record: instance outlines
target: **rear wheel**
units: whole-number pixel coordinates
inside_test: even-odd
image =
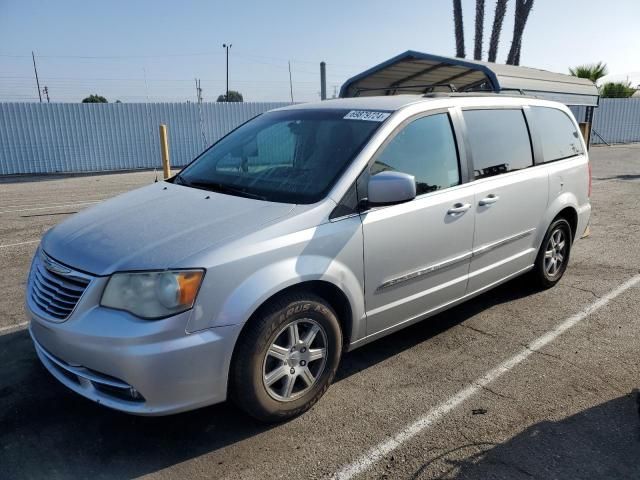
[[[338,320],[335,313],[325,301],[315,295],[294,293],[287,295],[268,305],[247,326],[236,347],[230,380],[232,398],[242,409],[257,419],[269,422],[285,420],[302,413],[312,407],[325,392],[333,379],[341,356],[342,336]]]
[[[569,260],[572,242],[572,230],[567,220],[563,218],[559,218],[552,223],[548,229],[539,251],[533,272],[533,274],[540,286],[544,288],[551,288],[561,279],[566,269]]]

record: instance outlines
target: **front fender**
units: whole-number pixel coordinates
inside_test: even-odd
[[[318,256],[305,256],[296,258],[289,258],[266,267],[256,272],[244,281],[227,299],[220,310],[215,321],[217,325],[233,324],[239,321],[243,323],[251,317],[256,310],[270,298],[287,288],[307,282],[314,281],[322,281],[332,284],[344,293],[348,300],[353,320],[352,332],[345,332],[351,339],[361,331],[364,335],[365,329],[364,320],[364,301],[360,279],[345,265],[336,260]]]
[[[330,284],[340,290],[348,300],[351,313],[352,332],[344,332],[353,340],[365,335],[364,280],[362,229],[359,217],[352,217],[333,222],[327,222],[316,227],[283,235],[265,235],[263,239],[246,238],[239,244],[230,244],[227,249],[218,251],[215,258],[209,262],[215,266],[208,270],[196,305],[193,310],[187,330],[191,332],[208,328],[245,323],[258,308],[271,297],[285,289],[305,282],[320,281]]]

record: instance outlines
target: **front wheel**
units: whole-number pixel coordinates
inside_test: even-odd
[[[551,288],[561,279],[566,269],[569,260],[572,242],[572,230],[567,220],[563,218],[559,218],[552,223],[548,229],[539,251],[536,261],[534,269],[532,273],[539,285],[544,288]]]
[[[266,306],[258,316],[250,321],[238,342],[234,356],[230,380],[231,396],[240,407],[255,418],[265,422],[282,421],[302,413],[312,407],[326,391],[334,377],[340,359],[342,347],[342,335],[336,314],[324,300],[311,294],[289,294]]]

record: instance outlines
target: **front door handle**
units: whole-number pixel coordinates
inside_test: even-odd
[[[480,206],[484,206],[489,205],[495,203],[499,200],[500,196],[493,194],[489,194],[488,196],[480,200],[479,203]]]
[[[456,203],[454,206],[447,211],[447,214],[452,216],[456,216],[461,214],[465,212],[471,208],[471,204],[465,203]]]

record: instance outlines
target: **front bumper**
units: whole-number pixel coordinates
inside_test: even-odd
[[[92,308],[80,315],[73,315],[64,323],[53,323],[38,316],[26,303],[30,321],[30,331],[38,357],[50,373],[67,387],[83,396],[107,407],[138,415],[164,415],[197,408],[226,400],[228,371],[234,344],[240,331],[241,325],[214,328],[190,334],[184,332],[190,311],[160,321],[140,321],[125,313],[97,307]]]

